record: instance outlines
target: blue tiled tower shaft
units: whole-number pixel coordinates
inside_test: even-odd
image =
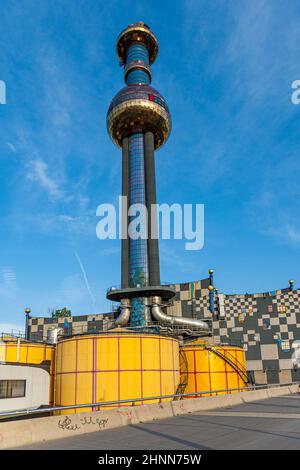
[[[128,48],[126,52],[126,64],[135,63],[141,62],[149,66],[149,54],[147,49],[144,45],[140,44],[134,44]],[[134,68],[127,74],[126,81],[127,85],[141,84],[145,84],[150,85],[150,79],[148,73],[141,69]]]
[[[131,207],[137,205],[138,220],[134,217],[129,217],[130,223],[134,224],[134,219],[141,221],[136,228],[140,235],[140,238],[134,239],[131,235],[129,244],[130,256],[129,268],[130,270],[130,286],[135,287],[138,285],[143,286],[148,285],[149,276],[148,267],[148,253],[146,227],[147,229],[146,210],[145,168],[144,161],[144,137],[142,132],[134,134],[129,137],[129,154],[130,158],[129,163],[130,171],[129,176],[130,198],[129,202]]]
[[[145,161],[144,148],[144,136],[141,128],[140,132],[129,135],[129,202],[130,206],[137,204],[146,207]],[[141,238],[136,239],[130,238],[129,245],[129,281],[130,287],[144,286],[148,285],[149,280],[148,259],[148,251],[146,233],[147,224],[145,210],[139,211],[140,224],[139,228],[140,230]],[[145,298],[137,298],[132,300],[131,305],[131,313],[130,322],[132,326],[144,326],[147,322],[147,315],[145,302]],[[149,56],[147,48],[141,44],[134,44],[126,50],[126,64],[143,62],[149,65]],[[148,74],[143,70],[133,68],[128,74],[126,78],[127,85],[146,84],[150,82]],[[129,222],[134,221],[130,217]]]
[[[139,204],[145,208],[147,203],[146,197],[145,164],[144,139],[143,128],[139,132],[129,135],[129,205]],[[145,286],[149,284],[149,276],[148,259],[149,255],[148,250],[147,233],[146,235],[147,224],[145,211],[140,211],[139,216],[141,221],[139,229],[142,237],[137,239],[130,238],[129,245],[129,283],[130,287]],[[146,303],[144,298],[132,299],[131,306],[131,313],[130,322],[132,326],[144,326],[147,322],[147,318]],[[134,44],[126,50],[126,65],[143,63],[149,66],[149,54],[147,48],[141,44]],[[126,76],[126,81],[127,85],[141,85],[150,83],[150,79],[148,73],[141,69],[137,68],[133,68]],[[129,216],[129,223],[133,221]]]

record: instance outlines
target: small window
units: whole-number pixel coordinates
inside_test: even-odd
[[[0,399],[11,398],[16,398],[25,397],[26,387],[26,380],[0,380]]]
[[[281,345],[281,347],[282,351],[287,352],[291,351],[290,350],[290,344],[289,340],[282,340]]]
[[[238,316],[238,321],[239,323],[243,323],[244,322],[246,317],[245,313],[239,313]]]

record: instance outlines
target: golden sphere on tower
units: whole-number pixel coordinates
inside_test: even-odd
[[[132,85],[125,87],[118,92],[111,102],[107,115],[107,130],[112,140],[117,146],[122,147],[122,139],[129,136],[135,132],[152,132],[154,137],[154,143],[155,149],[160,148],[166,141],[171,131],[171,116],[166,102],[162,95],[152,87],[147,85]]]
[[[211,291],[215,288],[211,285],[209,285],[208,288],[209,291]]]
[[[30,314],[31,313],[31,309],[30,308],[26,308],[25,311],[26,314]]]

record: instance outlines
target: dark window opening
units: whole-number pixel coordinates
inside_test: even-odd
[[[0,399],[11,398],[16,398],[25,397],[26,391],[26,380],[0,380]]]

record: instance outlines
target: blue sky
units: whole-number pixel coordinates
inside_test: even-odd
[[[300,32],[300,5],[297,1],[275,0],[205,0],[167,1],[35,0],[1,0],[0,79],[7,83],[7,104],[0,106],[0,160],[1,255],[0,260],[0,327],[24,325],[24,308],[30,306],[33,315],[47,315],[48,308],[68,306],[75,315],[109,311],[110,305],[105,299],[106,288],[120,282],[120,241],[96,239],[96,208],[102,202],[115,202],[120,192],[121,164],[120,151],[110,142],[105,125],[105,116],[111,98],[123,85],[123,75],[115,55],[115,40],[120,31],[131,22],[145,21],[157,35],[160,47],[158,59],[152,68],[154,85],[165,97],[172,112],[173,128],[169,142],[156,154],[158,202],[205,203],[205,247],[199,252],[185,251],[183,241],[164,241],[160,243],[162,281],[182,282],[206,277],[208,268],[214,267],[216,284],[222,292],[238,293],[272,290],[287,286],[290,276],[299,281],[300,223],[300,150],[299,125],[300,107],[291,104],[291,83],[300,77],[299,54]]]

